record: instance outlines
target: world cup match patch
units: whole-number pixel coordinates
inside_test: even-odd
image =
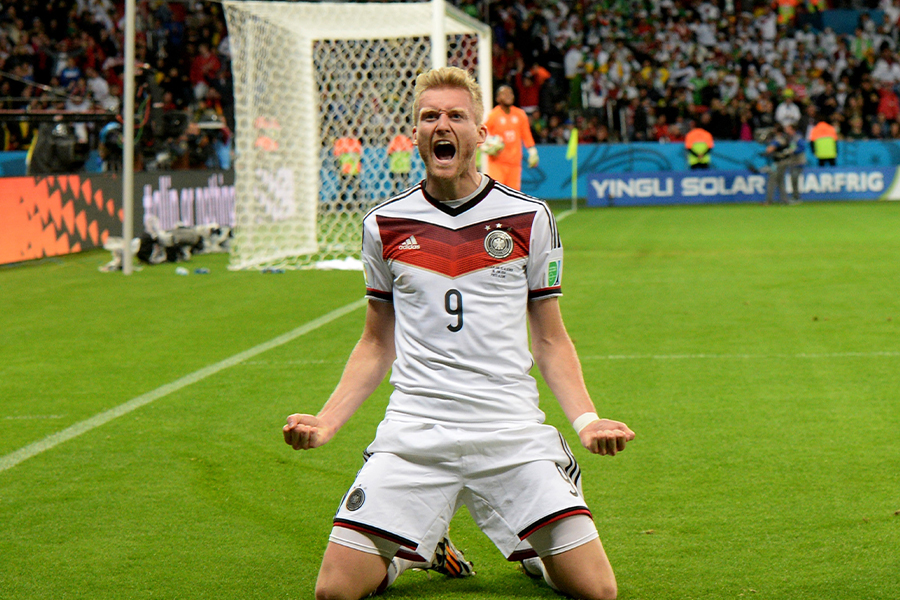
[[[552,287],[559,286],[561,278],[561,260],[556,260],[550,262],[548,266],[548,287]]]

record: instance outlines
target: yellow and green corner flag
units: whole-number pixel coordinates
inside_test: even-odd
[[[572,161],[572,185],[571,194],[573,209],[577,204],[577,191],[578,169],[578,129],[574,127],[571,131],[567,150],[566,159]]]

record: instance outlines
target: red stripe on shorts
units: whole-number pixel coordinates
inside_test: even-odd
[[[418,544],[412,541],[378,528],[359,523],[354,522],[343,519],[334,519],[333,524],[336,526],[342,527],[383,538],[389,541],[414,550],[418,548]]]
[[[547,516],[530,525],[517,534],[522,541],[541,528],[549,524],[571,516],[580,515],[585,515],[592,518],[592,514],[587,507],[582,506],[580,507],[574,507],[562,510]]]

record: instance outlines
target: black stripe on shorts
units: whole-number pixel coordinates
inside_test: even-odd
[[[520,540],[524,540],[529,536],[539,529],[549,524],[568,517],[582,514],[593,518],[590,510],[585,506],[575,506],[551,514],[536,521],[525,528],[517,534]]]
[[[397,535],[378,528],[344,519],[335,518],[332,523],[336,526],[343,527],[379,537],[414,550],[418,547],[417,543]]]

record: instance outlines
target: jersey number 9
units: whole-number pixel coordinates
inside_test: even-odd
[[[454,289],[449,289],[445,295],[445,308],[448,314],[455,316],[458,319],[456,323],[447,326],[448,330],[455,333],[461,330],[463,326],[463,303],[461,291]]]

